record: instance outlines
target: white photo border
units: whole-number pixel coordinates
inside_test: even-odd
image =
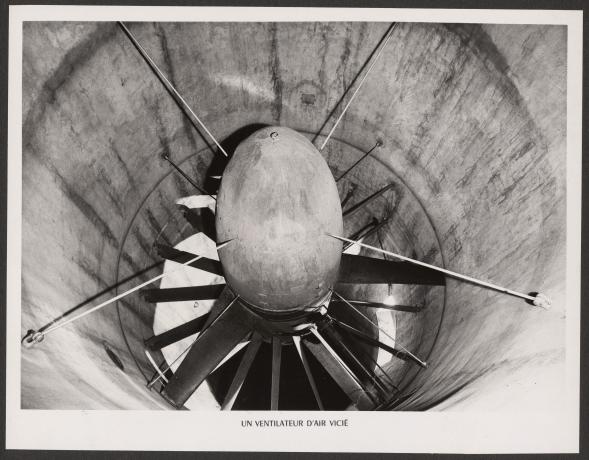
[[[581,261],[582,63],[583,21],[582,11],[552,10],[491,10],[346,8],[204,7],[65,6],[29,5],[9,7],[8,143],[7,188],[7,358],[6,381],[6,449],[222,451],[368,452],[485,453],[576,453],[579,448],[580,304]],[[131,21],[263,22],[268,21],[373,21],[529,24],[559,24],[567,26],[567,244],[566,388],[567,404],[560,413],[538,411],[533,413],[479,412],[270,412],[241,412],[21,410],[20,405],[20,345],[22,172],[22,21]],[[336,428],[241,428],[241,421],[245,419],[279,420],[284,419],[348,419],[348,426]]]

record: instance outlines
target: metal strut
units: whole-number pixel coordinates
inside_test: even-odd
[[[394,338],[390,336],[387,332],[376,323],[370,319],[370,318],[355,307],[339,294],[336,291],[332,290],[333,293],[347,305],[350,307],[369,322],[390,339],[397,345],[403,349],[414,361],[422,367],[427,368],[427,363],[420,359],[411,352]]]
[[[340,115],[337,119],[329,133],[321,146],[319,150],[322,151],[329,140],[343,117],[368,76],[378,60],[390,39],[394,30],[398,23],[393,23],[391,26],[383,44],[374,58],[370,66],[356,88],[345,107]]]
[[[343,173],[340,177],[336,179],[336,183],[338,182],[344,177],[352,170],[362,161],[368,156],[369,156],[372,151],[378,147],[381,147],[383,144],[381,140],[377,140],[377,141],[374,146],[370,149],[358,160]]]
[[[22,340],[23,345],[28,348],[42,341],[46,335],[68,324],[78,320],[121,299],[122,298],[160,279],[184,268],[184,266],[188,265],[202,258],[204,256],[197,256],[179,265],[182,265],[177,269],[165,272],[159,275],[104,302],[88,310],[65,321],[55,324],[43,331],[38,331],[30,330]],[[229,241],[217,246],[217,251],[232,241],[232,240]]]
[[[390,221],[392,220],[393,216],[391,216],[386,218],[379,222],[376,218],[373,218],[373,221],[361,230],[367,229],[366,231],[360,235],[358,235],[359,231],[349,239],[359,241],[368,237],[379,231],[383,227]],[[354,245],[349,242],[343,245],[343,251],[344,251]],[[373,222],[376,221],[376,223]]]
[[[391,183],[371,195],[343,212],[343,217],[347,217],[353,214],[360,209],[367,205],[386,192],[391,189],[395,187],[395,183]]]
[[[123,22],[118,21],[118,23],[121,28],[128,37],[144,59],[176,101],[180,105],[184,112],[190,114],[216,145],[226,158],[228,154],[204,124],[178,92],[151,58],[143,47],[139,43]]]
[[[335,323],[345,331],[354,336],[370,344],[382,349],[386,351],[393,356],[402,360],[406,361],[411,360],[415,362],[422,367],[425,367],[424,363],[419,360],[415,361],[414,357],[404,352],[398,350],[378,340],[373,338],[361,331],[351,326],[332,317],[330,317]]]
[[[464,275],[442,268],[401,255],[393,252],[382,249],[343,237],[334,235],[329,233],[325,233],[330,237],[361,246],[385,254],[392,256],[398,259],[428,268],[442,273],[450,277],[471,283],[480,286],[530,301],[534,305],[545,309],[549,309],[551,305],[550,300],[544,295],[539,293],[534,295],[524,294],[501,286]]]
[[[211,197],[216,201],[216,197],[213,195],[207,192],[192,180],[183,170],[170,159],[168,153],[163,153],[162,158],[169,162],[172,167],[185,179],[194,187],[200,192]]]

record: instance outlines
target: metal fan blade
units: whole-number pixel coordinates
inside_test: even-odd
[[[368,368],[366,362],[362,362],[346,344],[344,339],[332,325],[330,325],[323,328],[321,332],[337,354],[344,360],[356,376],[362,376],[363,381],[370,380],[378,391],[380,391],[383,396],[387,396],[387,390],[385,385],[380,380],[373,371],[374,369]]]
[[[250,318],[245,308],[234,299],[212,323],[201,333],[164,389],[162,393],[171,404],[178,408],[182,407],[187,400],[223,359],[240,342],[251,333]]]
[[[379,284],[407,284],[430,285],[445,285],[445,277],[440,273],[434,270],[406,262],[395,261],[348,254],[342,254],[338,283]]]
[[[362,410],[367,410],[372,408],[375,404],[360,382],[329,345],[321,338],[319,344],[308,339],[304,339],[304,343],[307,348],[327,371],[335,382],[346,394],[357,409]],[[319,333],[315,333],[317,337],[320,337]]]
[[[215,372],[238,353],[245,347],[250,344],[250,339],[246,339],[235,346],[223,359],[215,368],[212,372],[214,373]]]
[[[198,255],[188,252],[179,250],[167,245],[158,243],[156,246],[157,251],[160,257],[180,263],[185,263]],[[220,262],[215,260],[204,257],[201,258],[189,264],[191,267],[203,270],[213,274],[223,276],[222,266]]]
[[[211,285],[183,287],[178,288],[148,289],[141,291],[145,301],[151,303],[164,302],[187,301],[200,300],[217,299],[225,287],[225,284],[215,284]]]
[[[208,208],[189,208],[180,204],[180,209],[185,219],[188,221],[195,231],[204,233],[209,238],[213,241],[216,241],[215,224],[214,226],[215,218],[214,213]]]
[[[280,381],[280,371],[282,356],[282,346],[280,340],[277,336],[272,336],[272,367],[271,390],[271,411],[278,410],[279,397]]]
[[[209,327],[209,325],[219,317],[225,310],[228,304],[232,302],[235,298],[235,295],[231,292],[229,288],[225,287],[217,300],[213,305],[210,311],[207,319],[203,327],[203,330]]]
[[[209,316],[208,312],[207,314],[201,316],[165,332],[151,337],[145,340],[146,347],[152,351],[159,350],[194,334],[202,330]]]
[[[324,408],[323,403],[321,399],[313,376],[305,354],[304,350],[301,345],[300,338],[299,336],[293,336],[292,338],[295,346],[299,355],[305,371],[310,386],[312,390],[319,409],[323,412]]]
[[[418,313],[425,309],[423,305],[418,306],[400,305],[391,305],[383,303],[375,302],[352,300],[347,301],[355,307],[371,308],[386,309],[396,311],[408,312],[413,313]],[[345,304],[345,302],[339,299],[333,299],[329,302],[332,304]]]
[[[209,208],[214,212],[216,205],[216,195],[201,194],[203,195],[195,195],[183,197],[177,200],[175,204],[191,209]]]
[[[332,318],[337,325],[343,330],[351,334],[368,343],[376,346],[388,352],[392,355],[396,357],[405,361],[409,361],[413,362],[417,364],[421,367],[426,367],[423,362],[416,359],[410,354],[396,349],[388,345],[383,343],[376,339],[368,335],[363,332],[358,330],[352,326]]]
[[[262,342],[262,337],[255,333],[245,352],[228,391],[221,406],[221,410],[231,410],[253,362]]]

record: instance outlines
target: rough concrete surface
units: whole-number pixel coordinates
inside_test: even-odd
[[[401,24],[323,153],[336,178],[380,139],[385,143],[338,184],[341,197],[355,187],[349,207],[393,181],[399,186],[343,225],[348,233],[388,211],[397,217],[380,233],[384,247],[524,292],[541,291],[553,299],[553,309],[545,311],[528,306],[523,301],[452,280],[435,292],[396,287],[396,294],[408,302],[425,302],[432,307],[419,314],[396,313],[398,340],[428,359],[428,370],[393,368],[409,397],[394,406],[402,410],[520,408],[549,401],[557,407],[564,369],[565,300],[564,296],[566,109],[566,27],[555,26]],[[160,156],[166,152],[199,184],[216,187],[210,176],[220,172],[219,155],[188,120],[115,23],[25,23],[23,47],[23,201],[22,332],[36,328],[128,276],[159,261],[151,246],[156,239],[175,244],[192,233],[173,203],[195,192]],[[384,23],[213,23],[136,23],[128,27],[207,126],[228,148],[259,124],[289,126],[313,139],[321,127],[325,136],[342,107],[337,103],[388,28]],[[169,408],[159,395],[144,388],[153,372],[143,353],[143,339],[153,334],[153,309],[134,296],[47,336],[37,347],[22,351],[22,408],[87,408],[106,409]],[[356,286],[346,295],[384,296],[383,286]],[[161,272],[161,265],[118,287],[119,292]],[[105,341],[125,366],[121,371],[106,355]],[[110,290],[90,305],[114,294]],[[379,245],[376,235],[365,242]]]

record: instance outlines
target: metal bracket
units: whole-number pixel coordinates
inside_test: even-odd
[[[552,304],[551,300],[545,295],[541,293],[537,292],[530,292],[528,295],[535,297],[534,300],[528,301],[527,302],[532,305],[548,310],[551,308]]]
[[[22,345],[26,348],[32,348],[36,344],[41,342],[44,340],[45,334],[41,332],[30,329],[21,341]]]

